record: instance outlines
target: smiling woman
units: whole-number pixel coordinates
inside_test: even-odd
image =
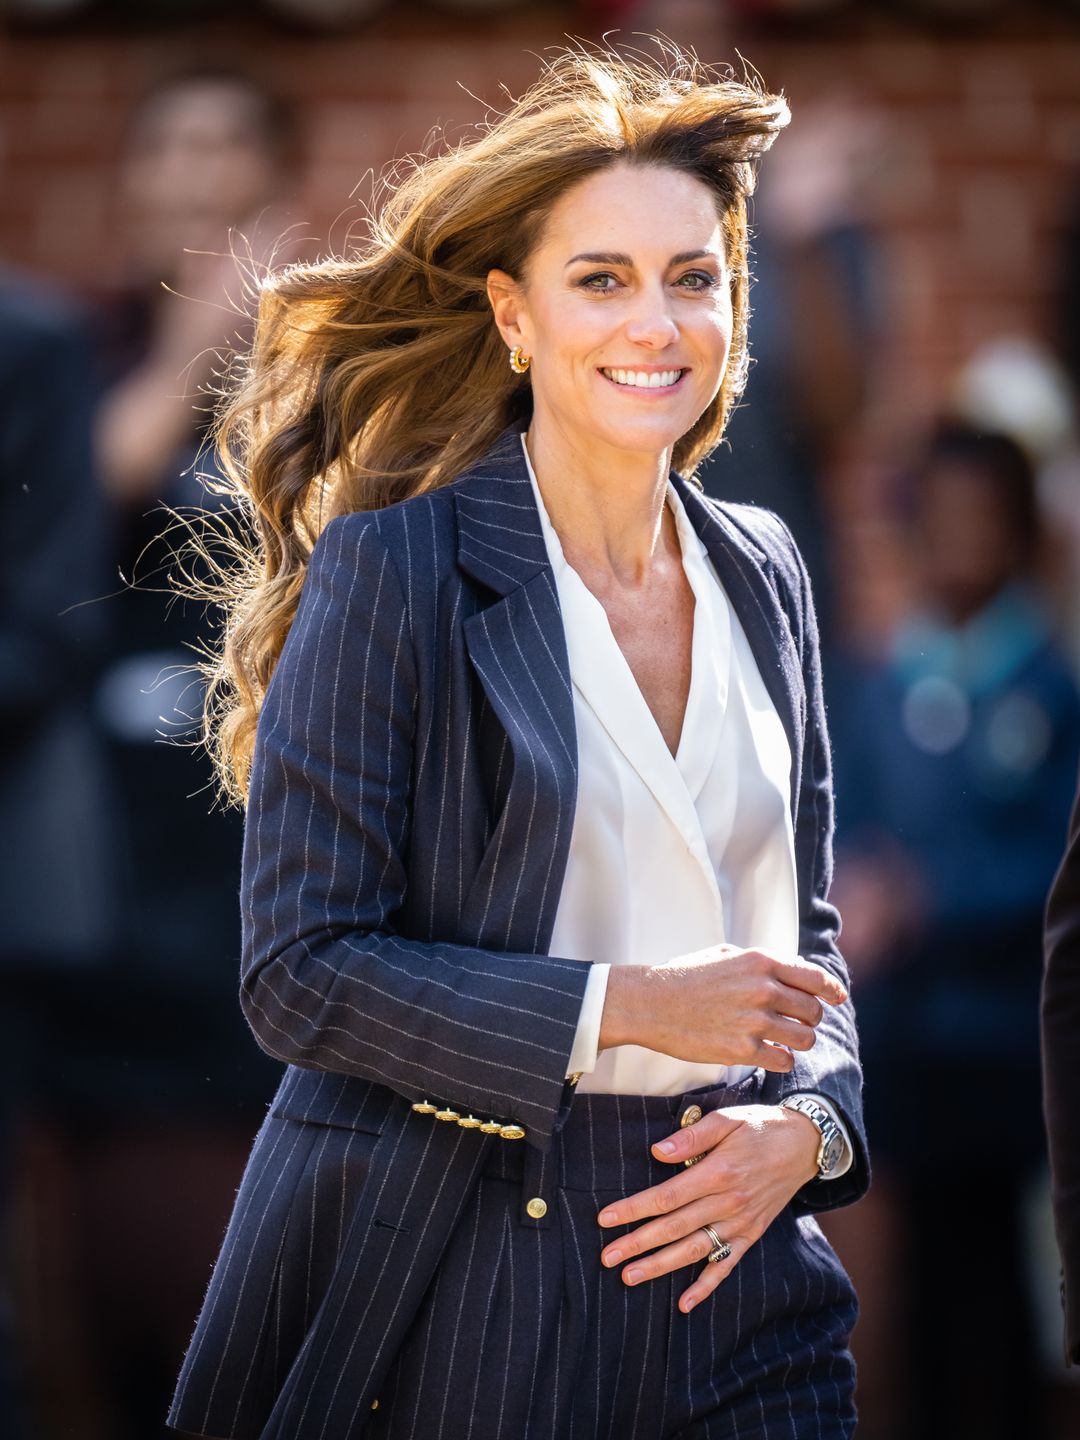
[[[811,1213],[857,1199],[868,1183],[855,1033],[830,888],[832,796],[812,597],[788,531],[769,513],[706,501],[690,472],[718,439],[747,375],[746,203],[758,158],[789,118],[783,99],[661,49],[657,63],[579,49],[560,54],[532,90],[469,143],[418,163],[388,197],[359,255],[269,277],[249,376],[223,420],[223,446],[259,542],[215,597],[232,605],[217,681],[217,750],[226,784],[247,800],[242,1003],[258,1042],[289,1067],[254,1149],[178,1386],[169,1423],[184,1432],[223,1437],[560,1437],[848,1437],[853,1431],[852,1290]]]

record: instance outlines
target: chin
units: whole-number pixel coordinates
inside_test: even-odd
[[[627,424],[625,416],[604,418],[599,426],[594,419],[591,429],[596,438],[613,447],[630,453],[646,455],[657,455],[672,448],[687,431],[669,425],[641,424]]]

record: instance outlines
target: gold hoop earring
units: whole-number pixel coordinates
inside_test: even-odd
[[[511,350],[509,357],[509,364],[514,373],[520,375],[527,373],[531,365],[531,357],[525,355],[522,348],[519,344]]]

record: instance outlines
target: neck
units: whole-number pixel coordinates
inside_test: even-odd
[[[673,516],[667,520],[666,492],[671,460],[670,448],[659,453],[627,452],[590,441],[587,447],[555,423],[535,415],[526,435],[527,450],[550,518],[569,564],[580,572],[606,577],[625,588],[640,588],[680,552]]]

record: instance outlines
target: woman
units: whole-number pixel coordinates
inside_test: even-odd
[[[855,1038],[829,888],[831,800],[813,615],[802,566],[782,525],[764,512],[712,505],[682,476],[716,441],[746,374],[746,203],[757,157],[788,118],[784,100],[690,69],[570,52],[475,143],[420,164],[390,198],[361,257],[278,276],[264,297],[251,386],[240,402],[241,480],[262,540],[233,616],[223,672],[232,688],[218,742],[228,775],[247,790],[243,1006],[261,1044],[290,1065],[255,1147],[169,1418],[175,1428],[216,1437],[850,1435],[854,1295],[810,1212],[856,1199],[867,1183]]]

